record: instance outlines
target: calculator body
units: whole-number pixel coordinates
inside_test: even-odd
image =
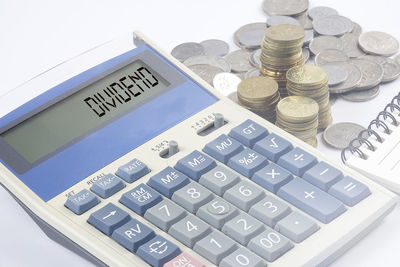
[[[268,263],[268,266],[325,266],[346,251],[382,220],[395,207],[395,196],[391,193],[348,167],[331,161],[320,152],[277,127],[227,99],[182,64],[161,50],[138,31],[131,35],[102,45],[60,65],[26,83],[1,98],[0,133],[3,139],[7,139],[7,131],[14,128],[18,130],[18,125],[62,102],[67,110],[69,101],[63,102],[103,78],[110,77],[119,70],[129,66],[155,76],[159,87],[147,95],[144,82],[141,102],[130,104],[123,96],[115,94],[111,101],[102,100],[97,91],[91,92],[86,99],[86,112],[90,113],[95,123],[85,123],[85,116],[80,117],[78,112],[71,118],[66,118],[73,125],[75,118],[79,123],[82,131],[62,130],[69,134],[36,154],[34,144],[30,151],[24,151],[24,147],[11,148],[4,143],[19,143],[10,136],[7,142],[0,140],[0,183],[24,208],[50,237],[78,253],[97,265],[110,266],[147,266],[146,262],[88,223],[89,215],[109,203],[113,203],[154,230],[156,234],[163,236],[208,266],[215,266],[212,262],[195,252],[120,203],[120,196],[141,183],[146,184],[152,176],[169,166],[174,167],[179,160],[195,150],[203,151],[204,146],[222,134],[228,135],[233,128],[249,119],[282,137],[298,147],[324,161],[368,186],[370,195],[329,223],[318,222],[319,230],[280,257]],[[115,174],[119,167],[136,158],[146,164],[151,171],[132,183],[125,183],[125,188],[108,198],[99,198],[100,203],[79,216],[65,206],[67,199],[83,189],[89,190],[95,181],[109,173]],[[168,155],[169,143],[172,139],[178,143],[177,154]],[[215,114],[223,114],[224,126],[214,127]],[[46,134],[40,126],[25,126]],[[112,111],[115,106],[123,107],[121,111]],[[156,83],[148,77],[147,86]],[[127,75],[118,72],[118,80]],[[64,116],[62,108],[57,116]],[[94,119],[101,120],[109,115],[108,119],[99,122]],[[132,90],[130,97],[138,93]],[[298,210],[295,206],[288,204],[294,210]],[[25,131],[21,130],[19,134],[23,135]]]

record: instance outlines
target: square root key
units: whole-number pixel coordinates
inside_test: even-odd
[[[253,150],[254,150],[265,156],[270,160],[274,162],[278,162],[277,161],[282,155],[287,153],[288,152],[293,148],[292,144],[283,138],[273,133],[272,133],[267,136],[259,141],[254,145]]]

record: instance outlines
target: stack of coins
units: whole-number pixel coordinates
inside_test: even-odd
[[[280,99],[280,95],[278,89],[278,84],[273,80],[267,77],[257,76],[259,77],[251,77],[244,80],[239,83],[237,90],[238,103],[242,106],[269,121],[274,123],[276,119],[276,106]]]
[[[295,66],[304,65],[304,58],[302,52],[302,48],[305,35],[305,32],[303,28],[297,25],[281,24],[282,25],[271,26],[266,30],[262,45],[260,74],[271,78],[278,82],[280,94],[283,97],[288,95],[286,88],[286,72],[291,68]]]
[[[311,65],[304,65],[302,66],[297,66],[290,69],[287,73],[287,90],[290,95],[304,96],[309,97],[315,100],[319,105],[319,114],[318,118],[319,122],[318,128],[321,130],[329,126],[332,122],[332,118],[329,100],[328,76],[324,69],[320,67]]]
[[[277,115],[276,125],[282,129],[288,132],[307,143],[317,148],[317,140],[316,138],[318,126],[318,117],[319,107],[318,103],[314,100],[310,98],[302,96],[288,96],[279,101],[277,105],[276,111]]]

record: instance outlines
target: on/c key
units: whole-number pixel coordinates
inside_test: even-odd
[[[162,267],[205,267],[205,264],[202,263],[192,256],[186,252],[184,252],[182,253],[170,261],[163,265],[165,266]]]

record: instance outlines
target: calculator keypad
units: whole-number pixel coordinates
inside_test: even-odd
[[[301,243],[320,229],[317,221],[327,224],[346,211],[346,206],[354,206],[371,193],[365,185],[349,177],[344,177],[340,171],[324,162],[318,162],[316,157],[297,147],[293,148],[292,144],[283,138],[267,130],[251,120],[247,120],[230,131],[229,135],[221,135],[206,145],[203,150],[206,154],[195,150],[179,160],[174,167],[167,167],[151,177],[146,184],[142,183],[121,195],[120,202],[128,208],[213,263],[220,266],[265,266],[265,261],[272,262],[294,247],[293,243]],[[186,252],[182,253],[178,246],[158,235],[138,220],[132,218],[124,211],[110,203],[90,215],[88,222],[105,234],[109,235],[122,246],[134,253],[153,266],[172,266],[180,260],[191,263],[194,267],[205,265]],[[99,203],[98,198],[88,190],[84,190],[67,200],[66,206],[76,213],[81,214]],[[135,159],[117,170],[116,174],[127,182],[131,182],[150,172],[145,163]],[[103,198],[108,196],[96,187],[102,182],[122,181],[116,176],[107,175],[95,183],[91,190]],[[292,209],[287,202],[296,207]]]

